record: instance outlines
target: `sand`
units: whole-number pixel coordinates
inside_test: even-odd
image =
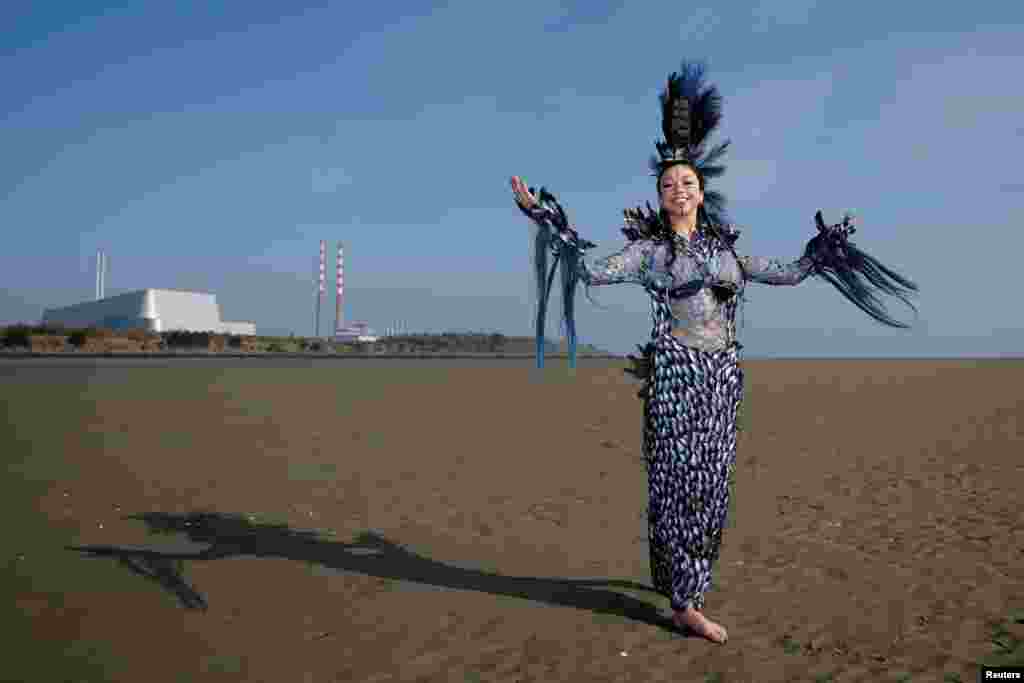
[[[747,361],[735,508],[705,612],[730,630],[725,647],[678,634],[670,626],[667,600],[650,591],[645,519],[646,477],[640,454],[641,404],[621,362],[582,362],[574,374],[558,363],[539,374],[527,362],[332,362],[234,367],[205,364],[63,365],[9,361],[0,363],[0,384],[7,409],[0,445],[7,471],[2,507],[9,524],[5,578],[8,644],[0,680],[333,682],[338,681],[968,681],[977,678],[976,661],[1024,654],[1024,625],[1012,621],[1024,606],[1024,459],[1024,362],[1017,361]]]

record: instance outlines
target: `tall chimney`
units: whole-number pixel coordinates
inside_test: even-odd
[[[101,300],[101,283],[102,261],[102,251],[97,250],[96,258],[95,289],[95,300]]]
[[[335,332],[339,331],[343,324],[343,248],[340,242],[337,250],[336,273],[336,309]]]
[[[106,277],[108,266],[107,254],[102,251],[100,252],[101,258],[100,283],[100,299],[105,298],[105,291]]]
[[[325,278],[326,256],[326,242],[321,239],[319,247],[319,272],[318,291],[316,313],[316,325],[315,336],[319,339],[320,321],[320,313],[322,301],[325,293]]]

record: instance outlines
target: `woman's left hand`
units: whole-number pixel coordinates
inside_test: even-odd
[[[849,213],[845,214],[841,223],[830,225],[825,224],[821,211],[820,210],[815,213],[815,220],[819,233],[827,235],[836,235],[840,233],[847,237],[856,232],[855,224],[857,219]]]

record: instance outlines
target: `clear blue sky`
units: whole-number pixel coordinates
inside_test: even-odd
[[[912,333],[881,328],[822,282],[810,281],[794,289],[751,285],[742,336],[748,356],[988,355],[1024,351],[1024,313],[1018,285],[1024,251],[1024,94],[1017,85],[1024,70],[1024,8],[1018,3],[986,2],[931,4],[831,1],[679,3],[521,2],[381,3],[240,1],[103,3],[7,0],[0,5],[0,70],[6,75],[0,94],[0,227],[0,322],[39,319],[42,309],[92,298],[96,248],[109,253],[108,294],[150,287],[213,291],[227,319],[255,321],[260,332],[309,334],[313,319],[313,273],[320,238],[346,247],[347,317],[382,329],[397,318],[422,331],[464,328],[530,335],[529,225],[514,207],[507,182],[513,173],[554,190],[600,256],[622,247],[621,209],[656,198],[646,162],[659,134],[658,90],[683,57],[705,60],[725,99],[722,134],[734,140],[728,174],[720,182],[743,233],[740,252],[795,258],[812,235],[815,209],[836,220],[844,207],[859,211],[858,245],[920,282],[920,323]],[[617,352],[630,351],[650,335],[648,301],[639,286],[593,288],[602,310],[579,298],[580,339]],[[333,295],[325,304],[322,329],[333,323]]]

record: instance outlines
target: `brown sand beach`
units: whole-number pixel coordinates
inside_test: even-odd
[[[722,647],[673,631],[666,599],[650,592],[645,524],[646,478],[640,455],[641,403],[621,361],[583,361],[573,374],[560,361],[539,372],[527,361],[324,361],[238,366],[180,362],[117,363],[0,360],[0,391],[5,408],[0,447],[6,471],[0,503],[5,514],[2,681],[266,681],[272,683],[354,681],[969,681],[977,677],[977,663],[1024,660],[1024,458],[1024,360],[746,360],[747,393],[742,415],[735,505],[706,612],[729,627],[729,643]]]

